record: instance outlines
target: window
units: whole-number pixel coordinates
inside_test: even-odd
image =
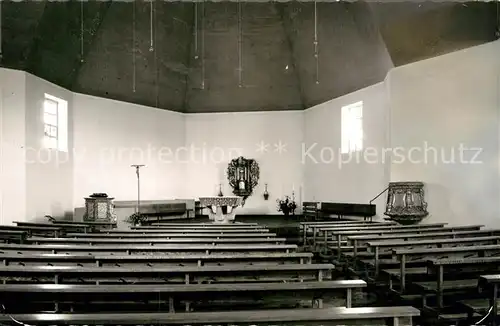
[[[46,93],[45,95],[43,106],[44,136],[44,145],[46,148],[55,149],[67,152],[68,148],[68,128],[67,107],[68,109],[67,101],[57,98]]]
[[[345,154],[362,150],[363,146],[363,122],[362,117],[363,105],[362,101],[346,106],[342,107],[341,114],[341,153]]]

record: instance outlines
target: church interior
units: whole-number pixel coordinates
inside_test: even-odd
[[[498,293],[500,277],[500,1],[260,1],[256,0],[210,1],[47,1],[0,1],[0,325],[254,325],[397,325],[500,325]]]

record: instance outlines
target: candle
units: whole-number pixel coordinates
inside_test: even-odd
[[[295,190],[295,186],[296,185],[292,184],[292,192],[296,191]]]

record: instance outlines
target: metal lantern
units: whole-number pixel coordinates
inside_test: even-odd
[[[424,183],[420,182],[389,182],[386,210],[385,215],[389,216],[389,220],[393,220],[401,224],[416,224],[429,214],[427,211],[427,204],[424,198]]]

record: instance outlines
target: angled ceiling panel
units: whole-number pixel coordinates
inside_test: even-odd
[[[372,17],[369,6],[362,4],[340,3],[335,4],[317,3],[316,9],[314,3],[295,3],[286,8],[294,54],[299,70],[300,79],[307,107],[312,106],[381,81],[385,78],[387,72],[392,67],[392,63]],[[316,61],[314,42],[317,38],[318,54]]]
[[[190,74],[186,107],[187,112],[249,111],[268,110],[295,110],[304,108],[300,95],[298,77],[292,64],[290,47],[278,8],[272,3],[257,4],[253,3],[236,3],[210,3],[198,5],[198,22],[191,53],[193,69]]]
[[[300,110],[382,81],[390,68],[495,40],[498,29],[498,4],[494,2],[469,2],[465,3],[443,2],[316,2],[296,2],[179,2],[155,1],[152,8],[149,2],[90,1],[86,2],[25,1],[2,3],[2,47],[1,66],[25,70],[59,85],[78,92],[182,112],[229,112],[275,110]]]
[[[497,6],[494,2],[472,2],[466,3],[440,2],[406,3],[393,4],[381,3],[371,3],[372,10],[376,14],[380,30],[394,64],[398,66],[433,57],[492,41],[496,39],[495,31],[498,27]],[[403,13],[400,15],[392,15],[396,11]]]
[[[78,92],[128,101],[145,105],[173,109],[181,109],[184,102],[185,86],[189,45],[189,36],[191,29],[191,20],[192,4],[186,3],[179,5],[166,2],[155,2],[152,12],[149,2],[136,2],[134,11],[134,4],[114,2],[109,10],[98,34],[87,54],[74,88]]]

